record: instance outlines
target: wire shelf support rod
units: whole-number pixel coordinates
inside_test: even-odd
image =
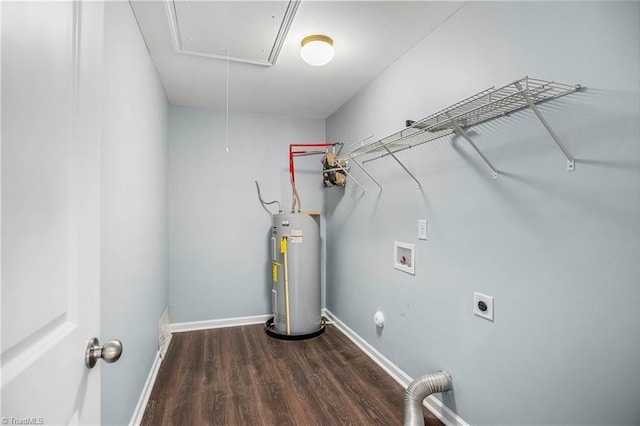
[[[477,146],[464,130],[459,124],[456,120],[451,120],[451,123],[459,134],[463,136],[479,155],[492,172],[492,178],[497,180],[498,175],[498,171],[484,154]],[[450,114],[448,112],[444,113],[450,118],[451,118]]]
[[[518,89],[531,109],[532,109],[540,121],[554,140],[555,142],[567,158],[567,171],[575,171],[575,160],[564,146],[554,131],[548,123],[537,107],[531,99],[518,81],[514,82],[514,84]],[[527,78],[525,78],[525,84],[528,84]]]
[[[354,159],[351,159],[350,161],[357,165],[380,189],[380,192],[384,192],[383,189],[383,188],[377,180],[361,165]]]
[[[395,161],[404,169],[406,173],[410,175],[413,180],[417,183],[417,189],[421,189],[421,184],[420,182],[407,168],[396,156],[396,155],[392,153],[386,145],[381,145]]]

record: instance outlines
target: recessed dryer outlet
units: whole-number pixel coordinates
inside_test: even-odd
[[[491,321],[495,320],[494,319],[494,298],[474,291],[473,298],[473,311],[475,315],[482,317]]]

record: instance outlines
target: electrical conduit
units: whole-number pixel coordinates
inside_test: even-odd
[[[450,374],[442,369],[437,372],[424,375],[417,378],[406,389],[404,401],[404,426],[424,426],[424,417],[422,408],[424,399],[434,393],[445,392],[452,389],[452,380]]]
[[[276,203],[278,206],[279,213],[282,213],[282,209],[280,205],[279,201],[275,200],[274,201],[266,202],[262,199],[261,193],[258,181],[254,180],[255,184],[256,184],[259,200],[261,203],[264,209],[271,215],[272,213],[267,209],[266,205],[268,205]]]

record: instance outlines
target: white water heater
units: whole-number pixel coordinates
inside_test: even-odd
[[[325,331],[321,313],[320,262],[320,240],[319,219],[303,213],[282,214],[273,215],[273,224],[270,245],[272,268],[272,304],[273,318],[267,322],[266,331],[270,336],[290,340],[298,340],[316,336]]]

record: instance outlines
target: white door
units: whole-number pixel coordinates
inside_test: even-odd
[[[1,26],[1,89],[2,93],[1,186],[2,217],[1,224],[1,259],[2,275],[1,307],[2,423],[7,424],[95,424],[100,422],[100,362],[92,371],[85,366],[84,355],[87,341],[99,333],[100,127],[103,5],[97,2],[2,2],[0,6]]]

